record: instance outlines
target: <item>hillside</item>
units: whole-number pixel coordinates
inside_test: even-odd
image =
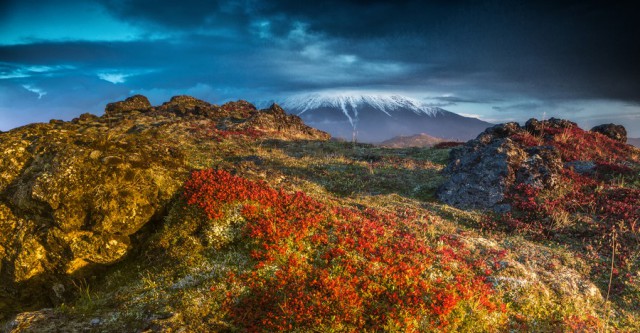
[[[85,114],[72,121],[35,124],[0,133],[0,329],[9,332],[57,332],[348,331],[629,331],[640,330],[638,221],[640,217],[640,151],[600,133],[580,130],[574,123],[559,120],[497,125],[463,146],[451,149],[419,148],[392,149],[330,140],[328,134],[311,128],[276,105],[262,111],[243,101],[217,106],[183,95],[155,108],[142,95],[108,105],[102,117]],[[472,195],[487,203],[450,201],[445,194],[454,190],[457,181],[476,186]],[[484,176],[497,178],[495,187],[481,187]]]

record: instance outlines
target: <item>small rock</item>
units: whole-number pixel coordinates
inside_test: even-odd
[[[572,161],[574,162],[569,162],[564,165],[569,168],[573,168],[574,171],[580,174],[590,174],[594,172],[595,172],[596,164],[592,161]]]
[[[117,165],[122,163],[123,162],[122,158],[121,158],[117,156],[107,156],[102,159],[102,163],[108,165]]]
[[[102,154],[102,152],[98,150],[94,150],[90,153],[89,157],[90,159],[97,160]]]

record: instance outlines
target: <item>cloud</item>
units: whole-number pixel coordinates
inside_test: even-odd
[[[526,103],[521,103],[508,105],[504,106],[493,106],[492,109],[499,112],[514,111],[524,111],[528,112],[538,110],[543,107],[543,105],[539,103],[535,102],[524,102]]]
[[[63,65],[48,66],[40,65],[29,65],[9,63],[4,63],[0,62],[0,79],[17,79],[38,76],[50,76],[61,75],[65,71],[73,69],[73,66]]]
[[[132,92],[150,93],[160,102],[174,94],[191,92],[212,101],[239,98],[275,99],[284,94],[313,90],[357,88],[413,93],[430,105],[448,107],[487,118],[518,118],[548,110],[566,115],[584,114],[589,108],[569,105],[571,101],[620,101],[633,105],[640,103],[640,45],[636,41],[640,25],[630,5],[620,2],[605,4],[598,1],[557,1],[515,2],[505,0],[485,1],[432,1],[404,0],[396,1],[332,0],[317,2],[251,0],[183,1],[177,2],[142,0],[64,0],[54,3],[35,0],[30,2],[12,1],[0,8],[0,29],[11,33],[0,38],[0,87],[24,94],[25,101],[1,102],[7,109],[18,107],[35,111],[45,99],[51,109],[71,103],[78,110],[101,112],[105,102],[124,98]],[[24,84],[48,92],[46,96],[25,89]],[[611,115],[615,110],[603,107],[600,112]]]
[[[125,82],[125,79],[128,75],[120,73],[98,73],[98,77],[103,80],[110,82],[114,84],[123,83]]]
[[[41,0],[29,1],[6,1],[2,3],[9,2],[0,20],[0,30],[4,32],[0,36],[0,45],[28,44],[41,41],[112,41],[133,40],[141,37],[143,31],[127,23],[116,19],[105,10],[103,6],[91,0],[82,1],[74,0],[46,1]]]
[[[38,95],[38,99],[40,99],[47,94],[47,92],[43,90],[32,85],[27,84],[23,84],[22,87],[29,91],[34,93]]]

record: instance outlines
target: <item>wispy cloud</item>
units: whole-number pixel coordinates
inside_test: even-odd
[[[23,88],[38,95],[38,99],[40,99],[48,93],[40,88],[34,86],[32,85],[26,84],[21,86],[23,87]]]
[[[32,65],[16,64],[5,62],[4,63],[0,62],[0,79],[15,79],[32,77],[37,76],[50,76],[60,74],[64,71],[74,69],[74,67],[69,65]]]

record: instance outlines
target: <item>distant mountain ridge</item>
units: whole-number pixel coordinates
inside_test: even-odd
[[[377,143],[398,136],[407,136],[423,133],[448,140],[455,140],[464,141],[474,138],[481,132],[493,124],[474,118],[465,117],[443,109],[427,105],[418,100],[408,97],[395,94],[379,93],[381,94],[350,92],[327,93],[329,92],[296,95],[280,101],[280,105],[288,112],[300,116],[305,122],[311,126],[330,133],[332,136],[347,139],[355,138],[359,141]]]
[[[431,147],[438,143],[445,141],[440,138],[434,137],[424,133],[414,135],[410,136],[398,136],[384,141],[378,144],[379,146],[389,148],[398,148],[421,147]]]

